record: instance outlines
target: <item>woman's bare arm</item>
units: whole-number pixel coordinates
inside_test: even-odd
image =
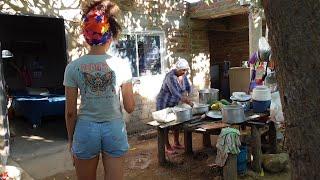
[[[66,124],[68,135],[68,141],[72,143],[74,131],[76,122],[77,114],[77,104],[78,88],[70,87],[65,87],[65,94],[66,98],[65,113]]]

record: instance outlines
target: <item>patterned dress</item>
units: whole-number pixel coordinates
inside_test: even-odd
[[[172,107],[178,105],[178,104],[181,99],[183,95],[186,91],[189,95],[191,91],[191,87],[190,84],[186,75],[183,75],[183,82],[179,85],[178,77],[175,75],[176,69],[174,69],[169,72],[166,75],[159,93],[157,96],[156,101],[156,109],[159,110],[169,107]]]

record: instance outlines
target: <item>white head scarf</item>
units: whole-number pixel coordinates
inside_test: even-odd
[[[183,58],[179,58],[177,62],[176,61],[175,66],[177,70],[186,69],[190,69],[189,65],[186,59]]]

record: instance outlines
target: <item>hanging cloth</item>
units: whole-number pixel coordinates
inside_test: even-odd
[[[240,132],[238,129],[231,128],[227,127],[229,128],[223,128],[218,138],[216,146],[217,148],[216,164],[221,167],[223,167],[228,157],[228,153],[235,154],[235,155],[240,153],[240,149],[239,148],[241,145],[240,138],[239,140]]]

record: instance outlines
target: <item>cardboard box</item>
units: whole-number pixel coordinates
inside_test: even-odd
[[[229,69],[229,80],[230,90],[230,94],[231,96],[233,92],[247,92],[249,91],[250,79],[250,68],[242,67],[233,67]]]

